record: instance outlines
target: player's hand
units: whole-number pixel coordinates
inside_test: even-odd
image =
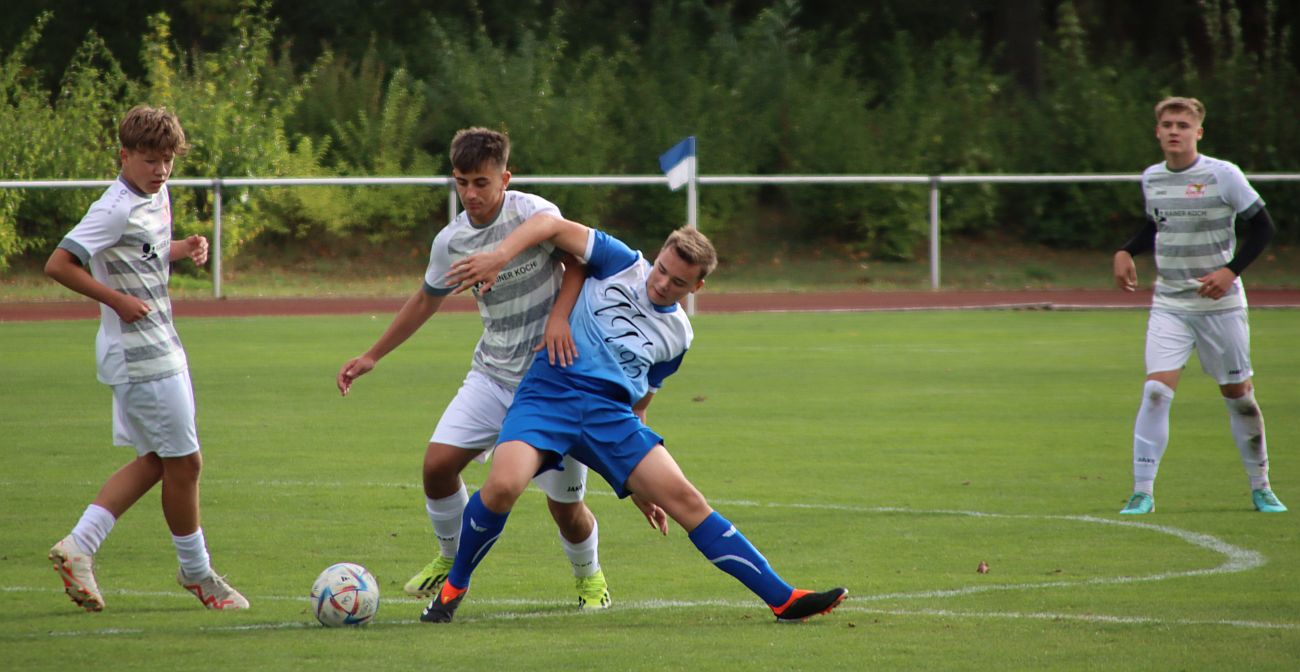
[[[1201,284],[1197,291],[1198,295],[1215,300],[1222,298],[1230,289],[1237,277],[1236,273],[1225,267],[1197,279]]]
[[[151,311],[150,306],[139,298],[127,294],[119,293],[115,301],[110,306],[117,314],[124,323],[133,323],[147,316]]]
[[[186,238],[185,242],[190,248],[188,256],[197,265],[201,266],[206,263],[209,255],[209,244],[207,238],[201,235],[195,234]]]
[[[509,260],[494,250],[479,253],[465,257],[453,263],[451,269],[446,276],[449,281],[454,282],[457,286],[453,293],[459,294],[472,287],[477,286],[481,294],[489,291],[494,284],[501,270]]]
[[[346,396],[350,390],[352,383],[359,377],[367,373],[373,369],[375,365],[375,361],[369,357],[363,355],[352,359],[343,365],[338,374],[336,382],[338,388],[342,396]]]
[[[562,368],[569,366],[577,359],[578,354],[569,325],[565,320],[548,319],[542,340],[533,348],[533,352],[538,352],[546,348],[548,361],[553,366],[557,364]]]
[[[668,533],[668,517],[666,513],[662,508],[650,501],[642,498],[637,493],[632,493],[631,498],[634,503],[646,518],[652,528],[660,531],[665,537]]]
[[[1122,290],[1132,292],[1136,290],[1137,286],[1137,276],[1135,263],[1130,253],[1123,250],[1121,250],[1115,253],[1113,263],[1113,271],[1115,280],[1118,287]]]

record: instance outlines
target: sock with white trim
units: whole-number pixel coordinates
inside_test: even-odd
[[[738,580],[770,606],[778,607],[788,601],[794,590],[769,565],[765,558],[737,529],[730,521],[714,511],[689,534],[690,539],[704,556],[717,567]]]
[[[447,580],[453,587],[464,589],[469,587],[471,575],[502,533],[510,512],[500,513],[493,512],[482,503],[480,494],[477,490],[469,499],[462,518],[462,526],[460,534],[462,543],[456,553],[456,558]]]

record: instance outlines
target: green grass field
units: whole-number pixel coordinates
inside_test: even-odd
[[[700,315],[691,356],[651,408],[649,417],[689,476],[793,584],[816,588],[845,584],[852,596],[837,612],[796,627],[781,627],[743,587],[702,559],[678,527],[663,539],[600,481],[588,501],[601,522],[601,557],[616,603],[608,613],[575,614],[570,573],[539,492],[526,493],[451,626],[418,624],[421,603],[401,596],[400,585],[435,552],[418,480],[424,442],[464,374],[479,327],[474,315],[440,315],[341,399],[332,385],[336,370],[380,334],[389,316],[179,320],[193,370],[204,450],[204,524],[215,566],[252,600],[251,611],[210,613],[174,583],[176,559],[153,492],[122,519],[96,558],[108,609],[85,614],[69,603],[44,553],[70,529],[105,477],[133,454],[109,445],[109,391],[94,380],[94,322],[0,323],[0,451],[5,469],[0,478],[0,645],[6,669],[600,669],[604,670],[1071,669],[1284,670],[1300,661],[1300,424],[1300,310],[1252,312],[1256,381],[1268,426],[1277,492],[1294,510],[1280,515],[1255,514],[1218,391],[1193,362],[1174,402],[1172,439],[1157,488],[1158,512],[1135,521],[1115,515],[1130,491],[1131,427],[1140,391],[1144,311]],[[363,563],[379,578],[385,597],[376,623],[361,630],[330,630],[314,625],[305,597],[318,571],[343,559]],[[486,470],[475,464],[464,475],[473,487]]]

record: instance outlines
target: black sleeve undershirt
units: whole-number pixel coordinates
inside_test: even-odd
[[[1245,239],[1239,242],[1235,256],[1226,266],[1239,276],[1262,252],[1271,240],[1275,232],[1275,226],[1265,207],[1261,207],[1253,216],[1245,221]]]
[[[1135,236],[1123,245],[1120,249],[1127,252],[1132,256],[1136,256],[1144,252],[1152,251],[1154,248],[1156,230],[1156,222],[1148,217],[1144,225]]]
[[[1225,266],[1239,276],[1265,249],[1275,233],[1275,226],[1265,207],[1261,209],[1245,221],[1244,239],[1239,243],[1235,257]],[[1150,251],[1154,248],[1156,225],[1154,221],[1148,218],[1140,231],[1120,248],[1133,256]]]

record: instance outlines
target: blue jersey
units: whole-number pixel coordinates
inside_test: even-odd
[[[607,390],[626,395],[628,403],[634,403],[660,387],[664,379],[676,371],[693,338],[690,322],[679,305],[657,306],[649,300],[645,289],[652,264],[622,242],[602,232],[592,230],[583,260],[587,265],[588,276],[570,318],[571,332],[579,355],[574,363],[563,369],[549,366],[545,352],[539,354],[533,368],[546,367],[546,377],[560,376],[589,389]]]

